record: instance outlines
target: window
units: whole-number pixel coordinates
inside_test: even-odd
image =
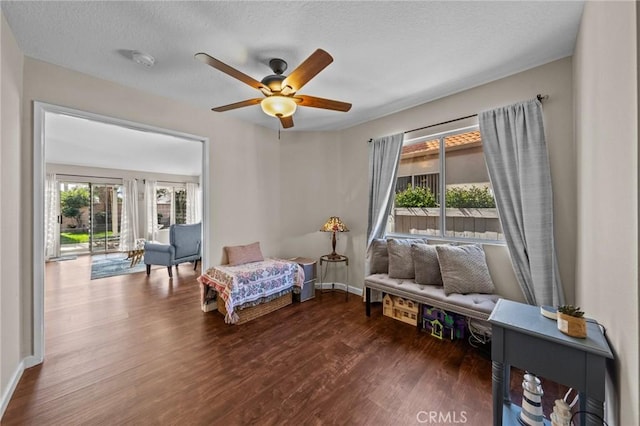
[[[158,184],[156,194],[156,198],[158,218],[158,224],[163,228],[167,228],[173,224],[186,224],[186,188],[179,186],[170,186]]]
[[[399,234],[415,234],[456,239],[493,240],[505,240],[495,205],[495,201],[485,162],[480,133],[477,125],[458,130],[406,140],[402,150],[398,171],[395,201],[387,232]]]
[[[405,190],[411,185],[412,185],[412,176],[406,176],[402,177],[397,178],[395,191],[396,193],[401,192]]]

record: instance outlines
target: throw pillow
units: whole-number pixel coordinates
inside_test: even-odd
[[[483,248],[479,245],[472,245],[451,246],[445,245],[436,246],[437,255],[440,267],[445,294],[458,293],[462,294],[473,293],[493,293],[495,288],[489,273]]]
[[[415,281],[417,284],[442,286],[443,284],[436,248],[436,246],[425,244],[420,244],[414,243],[411,247],[411,253],[415,271]]]
[[[224,247],[226,251],[229,265],[239,265],[252,262],[263,261],[264,259],[263,255],[262,255],[259,242],[246,245]]]
[[[413,279],[415,276],[415,272],[414,265],[411,253],[411,245],[414,243],[424,243],[425,239],[389,239],[387,243],[389,262],[389,278],[408,279]]]
[[[388,273],[389,265],[389,261],[387,245],[387,239],[374,239],[371,246],[370,251],[370,257],[371,261],[370,266],[370,273],[375,274]]]

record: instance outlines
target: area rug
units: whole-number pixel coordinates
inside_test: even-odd
[[[122,253],[111,253],[109,254],[92,256],[91,275],[91,280],[114,276],[134,273],[146,271],[146,266],[144,263],[144,258],[142,258],[140,262],[134,266],[130,268],[131,260],[126,258],[126,254]]]

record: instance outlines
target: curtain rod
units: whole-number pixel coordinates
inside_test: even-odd
[[[157,179],[159,180],[155,180],[157,184],[183,184],[183,185],[187,183],[197,183],[199,182],[187,181],[172,181]],[[146,179],[143,179],[143,184],[146,184]],[[152,179],[147,179],[149,180],[154,180]]]
[[[116,180],[120,180],[124,179],[120,177],[98,176],[88,175],[84,175],[68,173],[53,173],[57,176],[62,176],[66,177],[79,178],[78,180],[81,180],[82,178],[95,179],[101,179],[110,180],[108,179]],[[79,183],[85,183],[83,182],[76,182]]]
[[[429,125],[414,129],[405,131],[402,133],[406,134],[421,130],[427,129],[429,128],[438,126],[454,122],[463,120],[469,118],[476,117],[479,115],[477,114],[473,114],[471,115],[470,115],[454,119],[434,124]]]
[[[478,113],[454,119],[438,123],[429,125],[414,129],[405,131],[402,133],[406,134],[421,130],[424,130],[429,128],[438,126],[474,117],[478,117]],[[547,95],[537,94],[536,97],[538,101],[542,102],[548,99],[550,97]],[[373,142],[373,139],[370,139],[369,142]]]
[[[73,178],[76,180],[80,181],[84,178],[85,179],[97,179],[119,181],[123,181],[128,178],[116,177],[101,176],[83,175],[72,174],[62,173],[55,173],[57,176]],[[156,180],[157,183],[166,184],[181,184],[183,185],[187,183],[195,183],[197,182],[185,181],[174,181],[160,180]],[[146,183],[146,179],[134,178],[131,179],[138,181],[142,180],[143,184]],[[86,183],[84,182],[74,182],[77,183]]]

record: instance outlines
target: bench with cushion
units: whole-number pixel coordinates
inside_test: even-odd
[[[365,277],[364,285],[366,296],[366,314],[370,317],[371,289],[376,290],[460,314],[470,318],[481,320],[487,320],[501,295],[497,293],[487,260],[483,246],[474,244],[456,246],[447,244],[431,245],[422,239],[380,239],[374,241],[369,254],[370,275]],[[496,272],[509,271],[513,277],[512,268],[496,265]],[[499,247],[505,249],[497,251],[497,257],[503,257],[506,247]],[[504,258],[497,262],[504,264]]]

